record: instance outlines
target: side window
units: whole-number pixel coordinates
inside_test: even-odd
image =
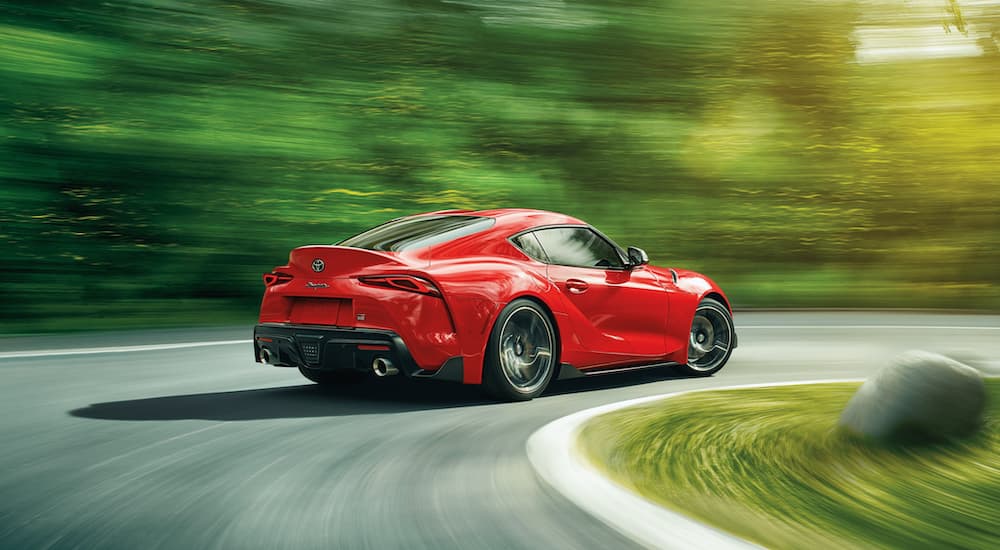
[[[538,242],[533,233],[525,233],[512,239],[512,242],[520,249],[531,258],[544,263],[548,263],[548,259],[545,254],[541,246]]]
[[[624,268],[624,263],[616,249],[609,242],[587,227],[561,227],[538,230],[534,233],[551,263],[559,265],[598,268]]]

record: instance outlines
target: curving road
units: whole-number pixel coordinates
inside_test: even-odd
[[[350,389],[325,391],[303,380],[295,370],[257,366],[252,360],[248,329],[188,330],[0,339],[0,548],[458,548],[629,548],[631,543],[582,512],[538,481],[524,453],[527,436],[549,421],[584,408],[635,397],[716,385],[865,376],[899,351],[918,348],[953,354],[989,371],[1000,372],[1000,316],[986,316],[856,313],[738,313],[740,346],[721,374],[707,379],[680,379],[661,369],[556,383],[544,397],[522,404],[486,403],[472,387],[384,379]],[[179,347],[172,344],[231,340],[248,342]],[[93,348],[111,348],[98,353],[77,353]]]

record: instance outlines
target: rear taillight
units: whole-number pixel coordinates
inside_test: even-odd
[[[407,291],[437,297],[441,297],[441,293],[437,287],[429,281],[419,277],[408,275],[382,275],[378,276],[365,276],[359,277],[359,281],[364,284],[368,285]]]
[[[266,287],[269,287],[286,283],[292,280],[292,276],[288,274],[279,272],[263,273],[263,279]]]

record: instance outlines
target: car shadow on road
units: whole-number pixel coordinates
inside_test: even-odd
[[[484,397],[479,387],[428,381],[416,381],[398,377],[384,380],[371,380],[360,384],[335,387],[322,387],[315,384],[145,398],[92,404],[69,412],[72,416],[93,419],[127,421],[158,421],[195,419],[221,421],[236,421],[287,418],[330,417],[395,413],[486,405],[502,405]],[[553,381],[542,397],[604,390],[684,378],[672,370],[660,368],[566,380]]]
[[[322,387],[315,384],[269,388],[157,397],[99,403],[70,411],[71,416],[95,419],[129,421],[155,421],[197,419],[221,421],[235,421],[286,418],[328,417],[393,413],[464,407],[489,403],[475,387],[419,381],[411,381],[401,377],[393,380],[373,380],[366,383],[336,387]]]

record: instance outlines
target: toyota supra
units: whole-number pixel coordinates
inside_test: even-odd
[[[288,263],[264,274],[265,289],[253,341],[256,362],[298,369],[308,380],[321,384],[337,384],[365,377],[399,375],[480,385],[497,400],[529,400],[541,394],[552,380],[658,366],[675,368],[693,376],[708,376],[723,368],[737,344],[731,306],[723,291],[709,278],[693,271],[649,265],[648,255],[638,247],[623,248],[592,226],[571,216],[539,210],[501,209],[477,211],[447,210],[397,218],[332,245],[311,245],[292,249]]]

